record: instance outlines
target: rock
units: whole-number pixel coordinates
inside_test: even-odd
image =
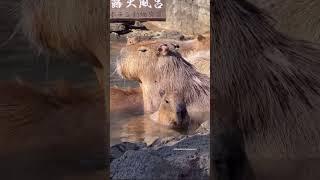
[[[123,143],[117,144],[111,147],[111,151],[110,162],[114,161],[113,160],[118,158],[122,156],[126,151],[133,150],[138,150],[144,147],[146,147],[146,144],[144,143],[135,143],[125,142]]]
[[[210,133],[210,120],[206,121],[200,125],[200,127],[195,131],[198,133],[204,134],[209,133]]]
[[[147,150],[143,150],[141,151],[127,151],[123,156],[118,159],[114,160],[111,164],[110,174],[110,178],[115,179],[173,179],[179,179],[188,173],[188,169],[183,169],[176,167],[171,164],[166,160],[158,156],[150,154]]]
[[[159,137],[150,136],[146,136],[144,140],[145,143],[146,141],[147,146],[149,146],[155,142],[159,140]]]
[[[133,27],[140,28],[145,28],[145,26],[139,21],[135,21],[134,25],[133,26]]]
[[[120,38],[119,34],[115,32],[111,32],[110,35],[110,40],[113,40],[114,41],[119,39]]]
[[[210,0],[188,0],[186,1],[167,1],[166,12],[167,18],[165,24],[166,29],[177,30],[187,34],[202,34],[210,31]]]
[[[126,30],[126,26],[124,24],[120,23],[110,23],[110,32],[118,32]]]
[[[209,153],[209,141],[210,143],[209,135],[192,135],[194,136],[183,137],[185,138],[180,137],[181,139],[173,145],[164,146],[152,152],[152,153],[169,161],[173,165],[180,168],[185,169],[189,169],[187,176],[191,179],[205,178],[209,178],[209,166],[210,162]]]
[[[163,30],[162,32],[161,30],[160,36],[157,36],[157,38],[170,39],[180,40],[184,40],[184,36],[181,32],[175,31],[167,31]]]
[[[111,179],[153,179],[157,176],[157,179],[205,179],[209,178],[209,167],[210,162],[209,153],[209,134],[205,135],[196,134],[196,135],[164,138],[156,140],[153,144],[147,147],[141,148],[134,151],[130,150],[126,151],[123,155],[111,162]]]

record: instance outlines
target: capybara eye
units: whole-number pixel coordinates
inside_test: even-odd
[[[174,47],[175,48],[177,49],[181,47],[177,44],[172,44]]]
[[[169,101],[167,100],[164,101],[167,103],[169,103]]]
[[[146,52],[148,50],[145,48],[139,48],[138,51],[142,52]]]

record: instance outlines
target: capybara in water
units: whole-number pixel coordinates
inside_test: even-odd
[[[71,55],[73,54],[80,55],[86,58],[87,63],[91,64],[97,75],[98,80],[103,88],[106,82],[106,65],[109,65],[109,58],[107,55],[108,43],[106,33],[106,26],[107,20],[106,16],[109,3],[103,0],[92,0],[88,1],[84,0],[71,0],[67,1],[59,0],[55,1],[47,0],[22,0],[20,7],[20,20],[19,27],[21,27],[23,32],[32,44],[40,51],[46,51],[52,53],[59,53],[65,55]]]
[[[146,113],[155,112],[159,107],[161,98],[158,92],[162,89],[169,91],[177,90],[179,93],[183,94],[183,98],[187,105],[187,109],[190,115],[194,113],[195,117],[197,113],[209,112],[210,104],[210,100],[209,77],[200,73],[177,52],[175,51],[173,46],[168,45],[161,42],[153,41],[145,41],[124,47],[121,51],[120,56],[117,62],[117,72],[123,77],[130,80],[135,80],[139,82],[143,92],[144,110]]]
[[[132,45],[142,41],[148,42],[149,40],[150,42],[155,41],[160,42],[165,44],[169,44],[175,48],[182,55],[184,59],[194,65],[196,69],[200,72],[210,76],[210,36],[198,35],[195,39],[184,41],[180,41],[169,39],[146,40],[141,40],[141,38],[139,37],[131,37],[127,39],[127,45]]]
[[[263,12],[244,0],[214,0],[211,5],[213,17],[211,19],[212,27],[213,51],[212,58],[212,89],[214,93],[214,119],[212,129],[214,133],[212,154],[214,174],[220,179],[251,179],[246,175],[252,175],[259,179],[319,179],[320,149],[320,108],[320,49],[319,45],[299,40],[294,40],[278,31],[269,23],[268,18]]]
[[[316,0],[302,0],[304,1],[298,0],[248,0],[258,7],[264,10],[273,18],[271,21],[275,26],[278,30],[295,38],[311,41],[319,43],[320,41],[320,1]]]
[[[110,111],[111,113],[118,112],[122,113],[124,112],[129,113],[127,112],[139,113],[143,113],[143,102],[142,91],[140,87],[134,88],[125,88],[127,89],[116,87],[111,87],[110,90]]]
[[[175,129],[187,129],[190,123],[190,119],[189,115],[187,111],[187,107],[183,97],[178,91],[169,92],[165,92],[165,90],[161,90],[159,93],[160,97],[162,98],[160,104],[159,108],[156,112],[151,115],[151,119],[156,122],[165,126]]]
[[[158,92],[164,88],[168,93],[176,89],[182,96],[182,98],[186,104],[190,118],[195,121],[202,122],[208,119],[210,108],[210,100],[209,77],[200,73],[177,52],[175,51],[174,47],[157,41],[144,41],[126,47],[121,50],[120,58],[118,59],[117,66],[118,73],[123,77],[130,80],[135,80],[139,82],[142,90],[144,106],[144,113],[152,113],[158,110],[161,100],[161,98]]]
[[[105,119],[105,115],[104,94],[101,89],[87,89],[77,88],[67,85],[69,83],[58,83],[51,88],[45,89],[37,87],[29,83],[22,83],[2,81],[0,84],[0,92],[1,96],[0,101],[0,158],[1,162],[0,164],[1,178],[6,179],[73,179],[72,176],[80,178],[90,176],[95,177],[97,171],[105,171],[105,141],[106,131],[104,127],[106,122],[100,119]],[[100,178],[105,176],[100,175]]]

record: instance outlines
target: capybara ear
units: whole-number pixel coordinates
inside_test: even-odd
[[[169,48],[167,44],[161,44],[158,49],[159,53],[159,54],[163,55],[167,55],[169,51]]]
[[[161,98],[165,95],[165,90],[161,89],[160,91],[159,89],[159,94]]]
[[[173,92],[173,94],[178,95],[179,93],[180,92],[176,89],[174,89]]]
[[[141,40],[137,37],[127,37],[127,45],[132,45],[137,43]]]
[[[197,40],[200,41],[204,40],[206,38],[202,35],[197,35]]]

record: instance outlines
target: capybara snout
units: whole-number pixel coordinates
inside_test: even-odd
[[[186,104],[182,96],[176,92],[169,92],[167,93],[161,92],[160,95],[162,97],[159,109],[155,113],[151,115],[151,118],[156,122],[174,129],[185,129],[189,126],[190,118],[188,113]]]

